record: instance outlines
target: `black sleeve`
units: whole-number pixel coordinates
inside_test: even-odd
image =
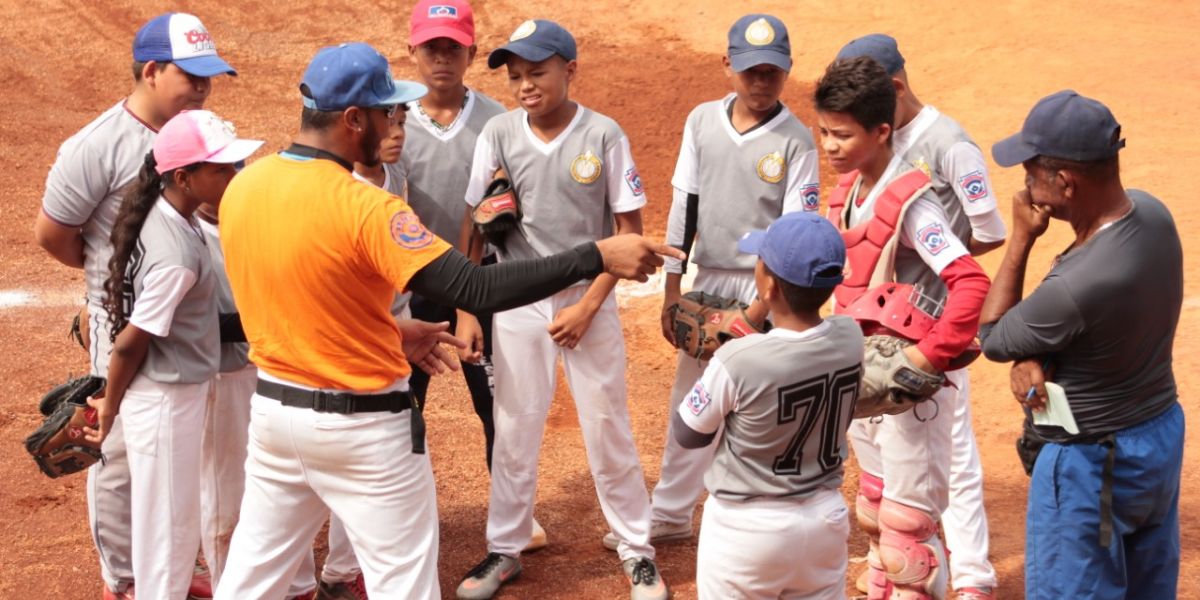
[[[240,313],[219,313],[219,321],[220,343],[242,343],[247,342],[246,336],[240,318]]]
[[[502,311],[531,303],[549,296],[583,279],[590,279],[604,273],[603,259],[595,243],[586,243],[564,252],[540,259],[508,261],[485,266],[476,265],[455,250],[450,250],[416,273],[409,282],[408,289],[439,304],[451,306],[473,313]]]
[[[698,226],[698,208],[699,198],[698,194],[687,194],[686,203],[684,233],[684,237],[682,245],[679,249],[690,257]],[[689,259],[682,260],[681,273],[687,273]]]

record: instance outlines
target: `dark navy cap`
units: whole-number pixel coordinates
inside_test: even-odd
[[[825,288],[834,287],[843,282],[843,270],[846,258],[846,247],[841,235],[830,221],[813,212],[801,211],[786,214],[772,223],[767,229],[749,232],[738,243],[738,249],[741,253],[758,255],[774,275],[794,285],[809,288]],[[836,275],[820,275],[824,272],[835,272]]]
[[[136,34],[133,43],[133,58],[138,62],[156,61],[160,63],[171,62],[190,75],[201,77],[211,77],[223,74],[236,75],[236,71],[218,56],[216,46],[209,32],[196,16],[184,13],[164,13],[147,22]]]
[[[993,145],[992,154],[998,165],[1005,167],[1015,166],[1040,155],[1055,158],[1084,162],[1103,160],[1115,156],[1125,145],[1125,140],[1121,138],[1121,127],[1109,109],[1100,102],[1080,95],[1072,90],[1063,90],[1042,99],[1034,106],[1026,118],[1021,131]]]
[[[786,26],[775,16],[763,14],[751,14],[742,17],[732,26],[728,34],[728,55],[732,69],[736,72],[741,72],[759,65],[766,64],[775,66],[785,71],[790,71],[792,64],[790,42]]]
[[[897,41],[892,37],[885,34],[877,33],[867,35],[853,40],[845,45],[836,56],[836,60],[847,60],[864,56],[872,58],[884,68],[890,76],[902,70],[905,65],[905,60],[899,51]]]
[[[357,42],[322,48],[314,57],[305,71],[301,86],[304,107],[324,111],[340,111],[353,106],[364,107],[389,106],[411,102],[424,96],[428,90],[425,86],[416,82],[395,80],[391,75],[388,62],[381,54],[368,44]]]
[[[537,19],[522,22],[511,35],[507,44],[491,52],[488,58],[488,68],[495,69],[505,64],[510,54],[532,62],[541,62],[557,54],[568,61],[575,60],[577,56],[576,40],[565,28],[552,21]]]

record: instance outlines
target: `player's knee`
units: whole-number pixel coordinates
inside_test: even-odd
[[[878,477],[862,472],[859,479],[859,490],[856,500],[856,514],[858,522],[861,528],[872,537],[879,535],[879,513],[883,490],[883,480]]]
[[[941,545],[937,538],[937,524],[933,516],[926,512],[885,498],[881,503],[879,520],[881,532],[880,545],[880,557],[888,574],[888,579],[899,586],[911,587],[926,593],[936,593],[937,581],[941,579]]]

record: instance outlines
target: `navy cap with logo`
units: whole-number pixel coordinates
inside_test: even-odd
[[[505,65],[509,56],[514,55],[531,62],[540,62],[557,55],[568,61],[575,60],[577,56],[576,40],[565,28],[552,21],[537,19],[524,21],[512,33],[507,44],[491,52],[488,58],[488,66],[493,70]]]
[[[1121,136],[1121,127],[1109,109],[1100,102],[1080,95],[1072,90],[1063,90],[1042,99],[1034,106],[1026,118],[1021,131],[992,145],[992,155],[998,165],[1005,167],[1015,166],[1040,155],[1055,158],[1084,162],[1104,160],[1116,156],[1125,143]]]
[[[306,69],[301,86],[304,107],[321,111],[341,111],[353,106],[362,107],[377,107],[397,105],[417,100],[426,94],[427,87],[417,82],[396,80],[391,75],[388,62],[381,54],[368,44],[356,42],[323,48],[316,54]]]
[[[790,71],[792,65],[791,50],[788,32],[782,21],[772,15],[760,14],[750,14],[740,18],[730,29],[728,35],[728,56],[732,69],[736,72],[741,72],[759,65],[766,64],[775,66],[785,71]]]
[[[759,256],[774,275],[796,286],[808,288],[826,288],[838,286],[843,280],[843,270],[846,258],[846,247],[842,237],[833,224],[826,219],[812,212],[801,211],[785,214],[771,224],[767,229],[749,232],[738,243],[738,251]]]
[[[903,69],[905,65],[905,60],[899,50],[897,41],[891,36],[880,33],[874,33],[855,39],[843,46],[836,56],[836,60],[848,60],[864,56],[872,58],[884,68],[889,75],[894,75]]]

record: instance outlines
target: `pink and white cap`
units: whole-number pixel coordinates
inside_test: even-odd
[[[167,122],[158,133],[152,148],[158,174],[197,163],[209,163],[232,164],[245,160],[262,146],[263,141],[238,139],[233,125],[207,110],[185,110]]]

